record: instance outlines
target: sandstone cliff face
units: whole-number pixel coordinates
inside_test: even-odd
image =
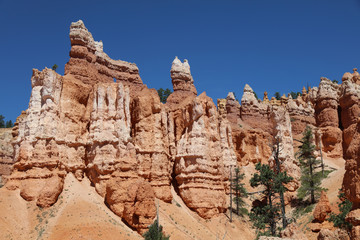
[[[6,181],[8,176],[10,175],[12,171],[13,159],[13,148],[11,144],[13,136],[12,135],[12,129],[10,128],[1,128],[0,131],[0,185],[2,186]]]
[[[225,202],[225,193],[227,186],[226,182],[230,172],[230,167],[235,167],[236,163],[236,156],[232,146],[232,140],[231,129],[225,117],[218,114],[216,107],[211,99],[204,93],[197,97],[190,95],[179,104],[173,100],[178,95],[178,91],[183,91],[183,89],[177,90],[174,85],[174,92],[170,96],[167,104],[170,108],[170,115],[174,123],[173,130],[174,128],[175,152],[175,170],[174,175],[180,195],[188,206],[198,212],[201,217],[208,218],[218,213],[224,212],[226,207]]]
[[[94,87],[93,96],[93,108],[91,114],[89,128],[89,136],[87,152],[87,169],[90,179],[95,185],[96,190],[100,195],[105,196],[106,190],[106,183],[110,178],[112,173],[117,169],[121,169],[124,175],[130,173],[130,177],[134,174],[136,162],[135,149],[133,145],[130,141],[130,129],[131,127],[129,105],[130,102],[129,89],[124,87],[122,83],[106,83],[108,84],[99,83]]]
[[[151,186],[148,182],[142,180],[134,181],[131,179],[124,180],[123,176],[119,177],[116,177],[111,180],[107,186],[105,200],[109,205],[111,210],[116,214],[121,217],[131,226],[135,228],[142,234],[146,231],[149,225],[151,225],[156,214],[155,201],[155,195],[153,190]]]
[[[71,48],[70,59],[65,68],[65,76],[61,76],[50,69],[34,70],[32,80],[32,91],[29,107],[18,119],[14,128],[14,170],[7,185],[8,189],[20,188],[20,195],[28,201],[36,200],[39,206],[44,207],[54,204],[63,187],[64,177],[68,174],[72,174],[80,181],[85,177],[89,178],[96,190],[104,199],[109,208],[142,234],[155,217],[155,197],[167,202],[172,201],[171,184],[175,185],[185,203],[202,217],[209,218],[226,210],[225,194],[228,190],[228,178],[230,170],[236,167],[236,156],[234,151],[231,128],[225,115],[219,114],[211,98],[207,97],[204,93],[197,97],[197,93],[187,60],[182,63],[179,59],[175,58],[170,71],[174,90],[166,105],[162,104],[155,89],[149,89],[142,83],[136,65],[122,61],[110,59],[103,51],[103,43],[95,41],[82,22],[71,23],[70,32]]]
[[[274,107],[272,111],[271,117],[274,128],[274,136],[279,142],[279,159],[281,163],[281,171],[286,173],[294,179],[286,185],[288,189],[290,194],[287,195],[287,200],[290,200],[292,196],[299,187],[300,185],[300,179],[301,173],[297,161],[294,156],[293,139],[292,134],[290,117],[288,111],[283,107]],[[274,156],[272,155],[270,159],[271,162],[274,166]]]
[[[250,163],[254,163],[267,161],[271,154],[271,150],[268,143],[271,139],[271,135],[261,129],[255,129],[247,126],[247,123],[243,122],[240,115],[241,111],[241,106],[237,100],[235,99],[234,95],[231,91],[225,99],[218,99],[218,111],[221,116],[225,116],[231,127],[232,135],[233,147],[236,155],[237,161],[237,165],[240,166],[248,165]],[[243,97],[245,102],[249,101],[245,98],[249,95],[251,99],[255,98],[253,92],[250,92],[247,96]],[[252,111],[256,113],[256,110]],[[251,106],[247,105],[251,108]]]
[[[264,103],[256,99],[254,92],[250,86],[246,84],[244,88],[244,92],[241,101],[241,119],[246,123],[253,128],[262,130],[269,133],[273,131],[271,122],[269,121],[270,119],[271,108],[270,104]]]
[[[62,166],[59,161],[61,157],[66,157],[66,151],[68,147],[63,137],[63,132],[59,131],[61,126],[60,115],[60,99],[63,82],[63,78],[50,69],[45,69],[42,73],[37,70],[33,70],[32,85],[32,91],[29,106],[24,117],[18,119],[18,134],[14,142],[15,159],[14,170],[12,174],[9,178],[8,188],[14,189],[19,187],[21,196],[27,200],[36,200],[38,205],[42,207],[48,206],[54,203],[62,190],[63,182],[63,178],[65,173]]]
[[[262,102],[256,99],[253,90],[246,84],[240,105],[235,99],[233,94],[230,92],[226,99],[219,99],[218,102],[219,113],[225,115],[230,123],[232,134],[233,144],[236,154],[238,165],[243,166],[253,163],[261,162],[266,163],[270,160],[270,164],[274,165],[274,161],[272,149],[277,139],[279,143],[281,150],[279,154],[279,158],[282,163],[282,171],[285,171],[295,179],[287,186],[291,193],[286,196],[289,202],[299,186],[300,173],[300,169],[294,156],[293,140],[292,133],[292,125],[288,108],[291,103],[288,104],[288,99],[283,96],[281,100],[277,102],[275,100],[269,101],[266,92]],[[292,113],[301,114],[305,113],[294,102],[295,106],[292,109]],[[310,117],[308,118],[313,118],[311,109],[308,109]]]
[[[166,111],[166,109],[160,101],[157,93],[155,89],[151,89],[143,88],[140,92],[139,90],[134,98],[131,110],[132,116],[132,134],[135,146],[138,169],[137,171],[138,175],[149,181],[155,193],[156,197],[164,201],[169,202],[172,200],[171,191],[171,185],[175,150],[174,133],[174,123],[171,114]]]
[[[359,206],[360,201],[359,182],[359,176],[358,172],[359,166],[359,136],[358,130],[359,126],[359,117],[360,111],[359,107],[360,93],[360,89],[359,85],[355,84],[348,80],[344,81],[341,87],[341,92],[340,105],[342,109],[341,116],[342,121],[344,128],[343,134],[344,142],[344,157],[346,161],[346,165],[345,166],[346,170],[343,183],[347,197],[356,205]]]
[[[339,102],[341,109],[341,125],[343,129],[342,135],[343,139],[343,156],[346,161],[345,166],[345,173],[343,181],[343,189],[345,192],[346,196],[353,204],[353,210],[348,214],[347,219],[353,226],[351,233],[352,240],[360,238],[360,222],[356,220],[360,214],[359,209],[360,204],[359,167],[359,158],[360,154],[359,149],[360,144],[359,128],[359,121],[360,111],[359,104],[360,96],[359,75],[355,68],[353,74],[345,73],[343,77],[343,82],[340,87]]]
[[[289,99],[287,105],[287,109],[289,113],[291,122],[292,134],[294,139],[300,140],[307,125],[311,126],[315,126],[316,125],[315,116],[315,111],[311,102],[311,101],[307,102],[303,101],[304,100],[300,101],[297,100],[302,98],[299,98],[294,100],[293,99]],[[294,141],[294,146],[299,147],[300,143],[296,141]]]

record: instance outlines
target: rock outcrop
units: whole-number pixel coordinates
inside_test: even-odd
[[[360,86],[354,83],[349,80],[344,81],[341,87],[341,92],[340,105],[342,110],[341,115],[342,122],[344,129],[343,133],[344,145],[344,158],[346,161],[345,168],[346,170],[343,183],[345,190],[346,195],[356,206],[360,206],[360,195],[359,188],[360,190],[359,179],[360,175],[358,174],[359,164],[360,166],[359,158],[360,154],[359,149],[360,144],[359,131],[358,132],[359,125],[360,107],[359,109],[360,91]]]
[[[138,167],[137,171],[138,175],[149,181],[155,192],[156,197],[164,201],[169,202],[172,200],[171,191],[171,185],[175,151],[174,122],[171,113],[168,113],[161,102],[155,89],[150,89],[144,88],[140,91],[137,91],[132,101],[131,113],[132,131],[131,135],[133,139],[135,147],[137,163]]]
[[[299,140],[303,137],[303,133],[307,125],[309,126],[313,126],[313,128],[316,124],[315,117],[315,111],[311,102],[299,101],[291,99],[289,99],[287,105],[287,110],[288,110],[291,122],[292,135],[294,139]],[[300,146],[300,142],[296,141],[294,141],[294,146],[296,147]],[[299,97],[298,99],[303,99]]]
[[[60,130],[62,124],[60,120],[60,99],[63,82],[63,78],[50,69],[45,69],[42,73],[37,70],[33,70],[32,85],[32,90],[29,107],[23,117],[17,119],[18,131],[17,137],[14,140],[14,159],[15,161],[13,174],[9,177],[8,188],[13,189],[19,188],[21,196],[27,200],[36,200],[38,205],[42,207],[49,206],[56,202],[58,195],[62,192],[64,174],[66,174],[64,170],[65,166],[60,164],[60,157],[67,157],[67,151],[71,151],[64,138],[65,131]]]
[[[317,239],[320,240],[348,240],[350,239],[348,235],[345,230],[339,229],[334,230],[336,231],[332,231],[328,229],[321,229],[318,235]]]
[[[184,92],[193,92],[191,87],[178,89],[174,86],[174,92],[170,96],[167,104],[170,109],[170,115],[173,120],[174,137],[176,149],[175,159],[174,174],[177,184],[177,189],[185,203],[192,209],[198,212],[201,217],[209,218],[215,214],[224,212],[226,208],[225,202],[225,191],[227,187],[224,183],[229,175],[230,167],[236,167],[236,156],[232,146],[232,140],[231,129],[226,118],[218,114],[216,107],[211,99],[204,93],[197,97],[191,94],[184,100],[180,103],[173,101],[180,90],[180,95]],[[175,63],[180,60],[174,59]],[[172,71],[175,68],[173,63]],[[173,84],[177,82],[173,80]]]
[[[244,92],[241,101],[241,119],[246,123],[253,128],[262,130],[271,134],[273,130],[271,120],[270,122],[271,104],[265,104],[256,99],[254,92],[250,86],[246,84],[244,88]]]
[[[197,93],[197,91],[194,85],[194,81],[191,74],[190,70],[190,66],[188,62],[189,61],[185,59],[183,63],[177,58],[179,57],[175,57],[174,61],[173,59],[171,70],[170,70],[173,87],[174,92],[168,97],[167,102],[168,103],[178,104],[180,103],[185,99],[189,97],[191,98],[196,97]]]
[[[142,234],[145,232],[149,225],[151,225],[156,214],[155,199],[155,195],[153,190],[151,186],[147,181],[141,180],[135,182],[128,178],[125,180],[122,175],[112,178],[107,186],[105,200],[107,204],[109,204],[111,210],[116,214],[121,217],[131,226],[135,228]]]
[[[107,82],[120,81],[124,83],[142,84],[142,81],[139,75],[139,70],[135,64],[109,58],[107,54],[103,52],[103,43],[101,42],[94,41],[92,34],[88,31],[83,22],[80,19],[79,21],[72,23],[70,27],[70,39],[71,43],[70,58],[69,62],[65,65],[65,75],[70,74],[87,84],[92,84],[98,82]]]
[[[360,163],[359,158],[360,154],[359,150],[360,142],[359,128],[360,124],[359,118],[360,114],[360,108],[359,104],[360,98],[360,86],[354,82],[352,77],[346,78],[344,74],[343,81],[341,88],[340,107],[341,105],[341,120],[344,128],[343,135],[343,154],[346,161],[345,166],[345,170],[346,170],[343,181],[343,188],[347,197],[353,204],[353,210],[347,215],[347,220],[354,225],[351,232],[352,234],[352,239],[356,239],[360,238],[360,221],[357,220],[360,218],[360,178],[359,169]]]
[[[316,124],[320,131],[323,150],[330,157],[337,158],[342,156],[342,124],[339,120],[339,112],[342,111],[338,108],[339,106],[339,85],[330,81],[329,79],[325,78],[321,78],[321,80],[318,91],[315,109]]]
[[[0,185],[2,186],[7,181],[7,177],[11,174],[12,170],[13,160],[13,148],[11,143],[13,138],[12,133],[12,129],[10,128],[0,128]]]
[[[286,200],[289,202],[297,189],[300,185],[300,177],[301,175],[300,168],[294,156],[293,140],[292,136],[291,123],[289,114],[285,107],[280,107],[276,106],[272,109],[271,118],[274,132],[273,134],[275,141],[273,141],[275,146],[277,140],[279,143],[279,160],[281,164],[281,171],[286,173],[294,179],[291,182],[287,184],[287,186],[289,193]],[[270,163],[275,167],[274,156],[273,154],[270,159]]]
[[[323,222],[324,222],[331,212],[330,202],[329,201],[325,191],[322,191],[321,194],[320,199],[315,208],[313,213],[314,219],[314,221],[322,223]]]
[[[241,106],[235,98],[234,94],[230,91],[226,99],[218,99],[218,111],[220,115],[226,116],[227,119],[231,127],[232,133],[233,146],[236,154],[237,160],[237,164],[240,166],[248,165],[250,163],[254,163],[267,161],[271,154],[271,149],[268,143],[271,139],[271,135],[261,129],[255,129],[247,126],[247,123],[243,121],[240,114],[241,112]]]

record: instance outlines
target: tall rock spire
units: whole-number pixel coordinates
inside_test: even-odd
[[[171,70],[170,69],[171,76],[174,92],[168,97],[167,102],[173,105],[174,104],[179,104],[185,99],[189,97],[194,98],[197,96],[197,91],[194,85],[194,81],[191,74],[190,70],[190,66],[188,62],[189,61],[185,59],[183,63],[177,58],[179,57],[175,57],[174,61],[173,59]]]
[[[194,81],[191,74],[190,70],[190,66],[188,62],[189,61],[185,59],[183,63],[177,58],[179,57],[175,57],[174,61],[172,63],[171,72],[170,70],[172,81],[174,91],[181,91],[190,92],[196,95],[198,94],[194,85]]]
[[[103,50],[103,43],[95,41],[92,35],[85,26],[82,20],[71,23],[70,30],[70,34],[69,34],[71,43],[70,58],[69,62],[65,66],[65,75],[69,73],[86,84],[92,85],[99,82],[112,82],[115,80],[118,82],[122,82],[127,85],[142,85],[142,81],[139,75],[139,70],[136,64],[120,60],[111,59]]]

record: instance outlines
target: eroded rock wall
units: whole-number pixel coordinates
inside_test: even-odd
[[[12,128],[0,128],[0,185],[2,186],[7,181],[7,177],[11,174],[12,170],[13,160],[13,154],[12,139],[13,137],[12,132]]]
[[[20,195],[27,200],[36,200],[39,206],[47,207],[55,203],[63,187],[64,177],[68,174],[73,174],[80,181],[85,177],[89,178],[97,191],[104,199],[109,208],[131,226],[141,233],[152,223],[155,216],[155,197],[167,202],[172,201],[171,184],[174,185],[186,204],[203,218],[210,218],[225,211],[225,193],[229,190],[228,179],[230,172],[236,165],[236,157],[233,145],[231,128],[226,116],[219,114],[211,98],[207,97],[204,93],[198,96],[187,59],[183,63],[176,57],[170,70],[174,91],[165,105],[161,103],[156,89],[149,89],[142,83],[136,65],[119,60],[112,60],[103,51],[102,42],[96,42],[81,20],[71,24],[70,31],[71,48],[69,61],[65,67],[65,75],[61,76],[55,72],[47,68],[42,71],[34,70],[32,78],[32,91],[29,107],[18,119],[13,131],[14,171],[9,177],[8,189],[20,189]]]
[[[296,190],[300,187],[300,181],[301,173],[298,161],[295,159],[294,152],[291,121],[289,113],[285,107],[278,106],[280,107],[273,107],[271,115],[272,122],[274,127],[274,140],[273,146],[277,144],[277,140],[279,143],[279,153],[278,157],[281,164],[281,171],[288,173],[286,174],[294,179],[286,186],[289,191],[285,196],[288,203],[296,194]],[[270,162],[275,168],[274,154],[270,158]],[[275,154],[275,152],[272,153]]]
[[[219,213],[224,212],[226,208],[225,193],[228,188],[227,181],[230,172],[230,168],[234,169],[236,165],[236,156],[232,146],[232,136],[231,129],[226,118],[218,112],[211,98],[207,97],[204,93],[197,97],[192,94],[192,88],[189,88],[184,94],[184,89],[177,89],[174,85],[174,93],[171,94],[167,103],[173,123],[174,134],[169,134],[174,137],[175,145],[174,157],[175,161],[173,177],[176,179],[176,186],[177,190],[184,201],[189,207],[199,213],[199,215],[205,218],[209,218]],[[177,99],[180,94],[185,97],[181,103]]]
[[[32,90],[29,107],[23,117],[17,119],[18,133],[14,141],[14,158],[15,162],[13,172],[9,179],[7,186],[10,189],[20,188],[20,195],[27,200],[36,200],[38,206],[45,207],[51,205],[57,200],[57,196],[61,193],[63,185],[63,178],[66,173],[63,168],[60,162],[60,158],[66,156],[68,147],[62,134],[61,128],[62,124],[60,120],[60,98],[62,90],[63,81],[63,77],[48,68],[41,72],[37,70],[33,70],[32,83]]]

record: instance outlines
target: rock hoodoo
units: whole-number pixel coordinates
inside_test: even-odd
[[[342,130],[338,127],[342,127],[339,121],[339,113],[338,109],[339,103],[339,85],[330,81],[329,79],[325,78],[321,78],[315,108],[316,123],[321,133],[321,140],[323,144],[323,150],[328,153],[328,156],[335,157],[342,157]]]
[[[330,203],[327,196],[325,191],[322,191],[321,194],[320,199],[315,208],[313,214],[315,222],[316,221],[321,223],[325,221],[325,220],[329,215],[329,214],[331,211]]]

